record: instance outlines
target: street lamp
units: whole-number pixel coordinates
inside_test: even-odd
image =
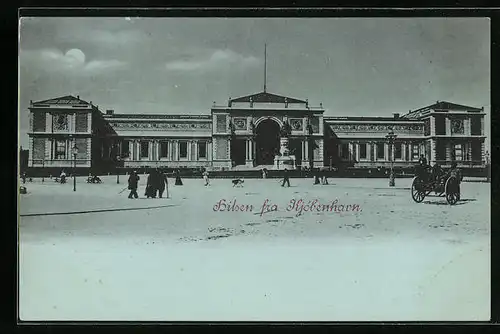
[[[389,158],[390,160],[390,169],[389,186],[393,187],[394,185],[395,187],[395,179],[393,167],[393,160],[392,156],[394,148],[393,146],[395,138],[398,136],[394,134],[392,128],[389,133],[386,136],[387,141],[388,139],[390,150]]]
[[[116,161],[117,177],[117,184],[119,184],[119,169],[120,155],[117,155],[116,157]]]
[[[42,184],[44,181],[44,169],[45,159],[46,158],[42,159]]]
[[[75,144],[72,149],[72,152],[74,160],[74,167],[73,176],[74,182],[73,186],[73,191],[76,191],[76,158],[78,153],[78,149],[76,145],[77,144]]]

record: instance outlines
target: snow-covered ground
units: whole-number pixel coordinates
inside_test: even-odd
[[[20,196],[19,220],[20,262],[19,303],[21,320],[113,320],[220,321],[247,320],[339,321],[488,320],[490,312],[490,185],[486,183],[462,183],[462,200],[456,206],[448,206],[444,198],[429,197],[419,204],[412,201],[409,189],[412,179],[398,179],[395,188],[389,188],[385,179],[330,179],[330,185],[312,185],[311,179],[291,179],[292,188],[281,188],[278,179],[246,180],[243,188],[233,188],[229,179],[212,179],[210,187],[204,187],[202,179],[184,179],[184,186],[169,186],[169,199],[144,199],[143,176],[138,200],[127,199],[128,192],[119,193],[126,185],[124,176],[119,185],[113,176],[104,178],[104,184],[85,184],[83,178],[77,180],[77,191],[73,192],[72,180],[63,186],[52,181],[27,183],[28,194]],[[231,209],[234,202],[245,210],[221,211],[222,199]],[[307,210],[307,204],[312,202],[314,210]],[[293,209],[289,206],[291,200],[296,200]]]

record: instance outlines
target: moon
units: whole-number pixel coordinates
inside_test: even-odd
[[[66,52],[66,56],[75,59],[78,63],[82,63],[82,65],[85,61],[85,54],[79,49],[71,49]]]

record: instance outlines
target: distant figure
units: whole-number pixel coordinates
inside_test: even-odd
[[[320,184],[319,169],[312,169],[314,176],[314,185]]]
[[[63,169],[60,175],[60,183],[62,184],[66,183],[66,174],[64,170]]]
[[[209,175],[207,171],[208,170],[204,170],[203,174],[203,178],[205,182],[204,186],[205,184],[205,186],[209,186]]]
[[[26,182],[26,176],[27,178],[26,172],[22,172],[24,173],[21,173],[21,176],[23,184],[27,183]]]
[[[134,198],[133,197],[137,199],[138,197],[137,190],[138,186],[138,182],[140,179],[141,178],[137,175],[137,171],[134,170],[130,175],[128,181],[128,188],[130,191],[130,193],[128,197],[130,199]]]
[[[158,185],[157,179],[158,179],[156,170],[152,170],[149,174],[147,178],[146,186],[144,195],[148,198],[156,198],[156,196]]]
[[[180,175],[180,171],[179,168],[176,172],[175,185],[183,185],[182,180]]]
[[[168,187],[168,180],[166,174],[161,171],[159,171],[158,174],[158,183],[159,181],[158,188],[158,192],[159,198],[162,198],[164,192],[166,187]],[[167,198],[168,196],[168,190],[167,192]]]
[[[456,190],[458,194],[458,198],[460,201],[460,184],[463,179],[463,176],[461,170],[457,167],[457,163],[455,162],[453,162],[451,166],[451,168],[447,175],[450,177],[455,177],[457,180],[458,181],[456,185],[457,189]]]
[[[284,172],[283,182],[281,186],[284,187],[285,183],[287,183],[287,186],[290,187],[290,183],[289,178],[288,171],[285,167]]]
[[[322,177],[322,183],[323,185],[327,185],[329,184],[327,178],[327,171],[322,171],[321,175]]]
[[[267,177],[267,171],[265,168],[261,170],[263,180],[264,179],[268,178]]]
[[[433,167],[431,172],[432,174],[432,178],[433,182],[439,182],[440,178],[443,176],[444,172],[439,163],[435,163]]]

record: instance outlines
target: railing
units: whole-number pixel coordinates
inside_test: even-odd
[[[207,160],[195,161],[186,160],[184,161],[172,161],[162,160],[158,161],[132,160],[127,160],[123,161],[124,168],[131,167],[207,167],[212,165],[212,161]]]
[[[71,167],[75,165],[75,160],[71,159],[72,160],[66,159],[58,159],[48,160],[38,159],[34,159],[29,162],[31,162],[30,166],[37,167],[55,167],[53,166],[62,167]],[[76,159],[76,165],[79,166],[90,166],[91,160],[85,159]]]
[[[453,161],[457,163],[457,167],[485,167],[485,161],[481,160],[464,160],[466,161],[454,160],[456,161]],[[435,162],[442,166],[450,166],[454,162],[450,160],[438,160]]]

